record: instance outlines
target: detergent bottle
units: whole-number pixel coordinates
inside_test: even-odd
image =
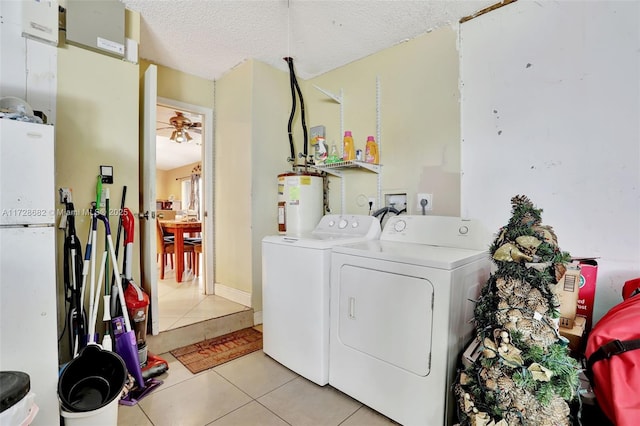
[[[343,160],[348,161],[355,160],[355,150],[354,143],[351,131],[345,131],[343,142]]]
[[[365,162],[375,164],[379,164],[379,155],[378,146],[375,141],[374,136],[368,136],[365,149]]]

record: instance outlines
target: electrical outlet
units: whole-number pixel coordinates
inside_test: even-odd
[[[416,206],[418,210],[418,212],[422,212],[423,210],[423,201],[421,200],[426,200],[426,204],[424,207],[424,211],[429,211],[433,210],[433,196],[432,194],[424,193],[418,193],[417,196],[417,204]]]
[[[100,199],[100,201],[101,199],[99,208],[106,208],[106,199],[109,198],[110,200],[110,192],[108,187],[103,187],[102,190]]]
[[[72,202],[72,193],[71,188],[59,188],[60,203],[63,204],[66,202]]]

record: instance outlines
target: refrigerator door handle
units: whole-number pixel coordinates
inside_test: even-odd
[[[55,224],[51,223],[30,223],[28,224],[0,224],[0,229],[5,229],[26,228],[40,228],[55,227]]]

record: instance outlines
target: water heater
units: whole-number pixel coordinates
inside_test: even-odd
[[[312,231],[319,222],[323,215],[323,177],[319,174],[311,172],[291,172],[278,175],[278,230],[280,234],[297,235]]]

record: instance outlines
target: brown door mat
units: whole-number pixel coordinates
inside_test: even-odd
[[[262,333],[252,327],[250,327],[221,336],[190,345],[170,351],[170,353],[194,374],[214,367],[255,351],[262,349],[263,345],[262,338]]]

